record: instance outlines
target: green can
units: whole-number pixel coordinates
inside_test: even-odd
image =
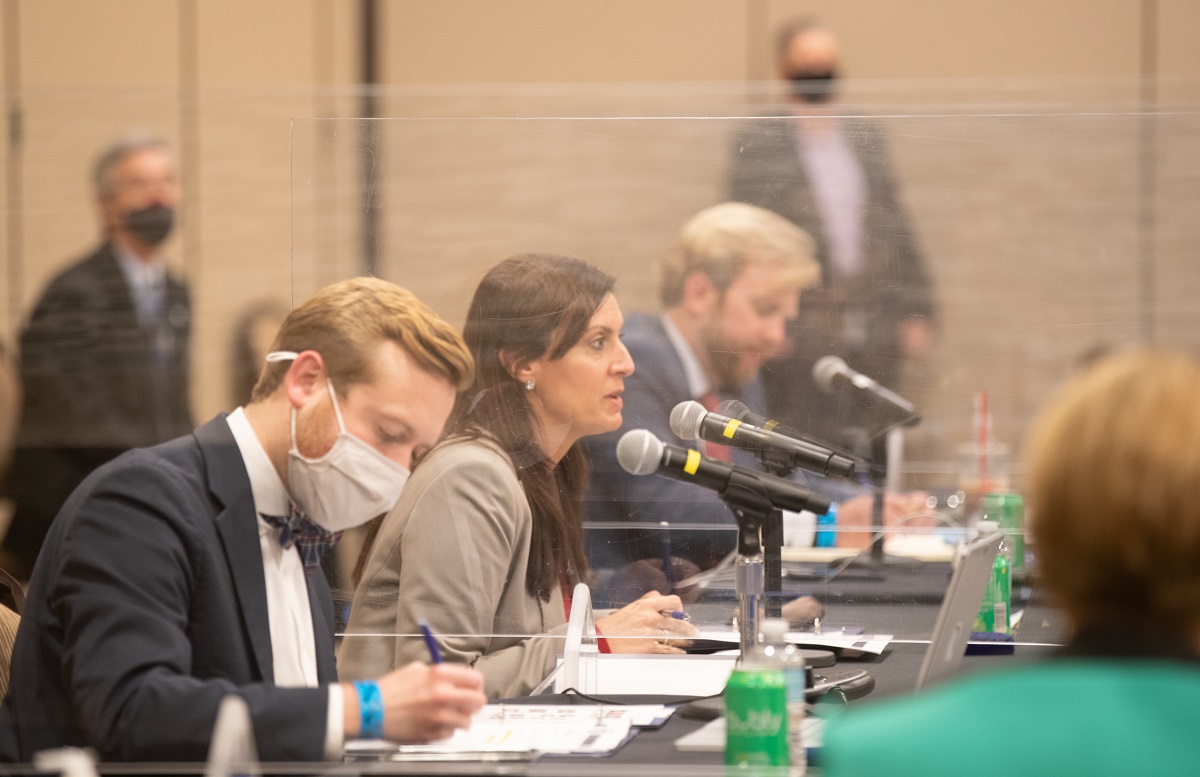
[[[995,521],[1005,536],[1004,546],[1010,572],[1014,573],[1024,569],[1025,561],[1024,530],[1024,510],[1022,497],[1015,493],[990,493],[983,496],[981,520]]]
[[[779,668],[738,668],[732,673],[724,692],[726,711],[726,737],[725,764],[735,766],[789,766],[787,699],[787,689],[784,674]]]

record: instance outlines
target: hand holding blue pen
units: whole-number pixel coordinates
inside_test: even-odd
[[[427,621],[423,617],[417,621],[430,656],[430,663],[436,665],[442,663],[442,659],[436,639]]]

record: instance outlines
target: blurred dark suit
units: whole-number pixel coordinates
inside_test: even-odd
[[[3,548],[28,570],[32,567],[52,519],[73,489],[94,469],[129,448],[148,446],[189,432],[192,428],[189,393],[190,302],[187,287],[167,273],[156,313],[140,322],[134,295],[110,244],[104,244],[94,253],[68,268],[49,284],[21,335],[20,373],[23,389],[22,414],[8,490],[16,508]]]
[[[203,761],[220,702],[228,694],[239,694],[248,705],[260,757],[265,760],[319,760],[324,754],[329,684],[336,681],[332,604],[328,585],[316,567],[305,568],[320,687],[276,687],[266,585],[252,488],[241,454],[224,416],[219,416],[194,432],[154,448],[130,452],[93,473],[67,501],[34,571],[12,661],[12,682],[0,710],[0,762],[29,761],[38,750],[67,746],[90,746],[106,761]]]
[[[790,425],[843,445],[842,429],[863,421],[855,416],[855,408],[817,391],[811,382],[811,365],[824,354],[839,354],[854,369],[872,377],[885,386],[896,388],[904,359],[900,341],[901,324],[906,318],[935,316],[929,279],[902,205],[897,198],[882,131],[876,124],[860,119],[842,119],[841,130],[864,176],[865,198],[862,217],[861,270],[848,278],[837,271],[831,259],[827,226],[822,218],[803,159],[802,136],[792,119],[782,118],[760,121],[744,128],[735,139],[730,177],[730,199],[765,207],[793,221],[813,236],[822,268],[821,286],[803,292],[798,319],[789,326],[790,356],[765,365],[762,372],[771,415]]]

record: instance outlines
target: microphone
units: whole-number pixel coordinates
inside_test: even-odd
[[[715,410],[720,414],[760,428],[766,431],[771,431],[795,439],[817,444],[811,437],[803,433],[780,424],[775,420],[751,411],[747,405],[739,400],[733,399],[720,401]]]
[[[862,474],[863,467],[869,466],[869,460],[855,455],[845,449],[834,446],[820,438],[785,425],[776,420],[754,412],[742,401],[734,399],[723,400],[717,405],[716,412],[759,428],[765,431],[771,432],[825,449],[854,464],[854,474]]]
[[[669,425],[674,433],[684,440],[702,439],[711,442],[729,445],[755,452],[767,467],[777,474],[781,471],[785,473],[800,467],[828,476],[853,477],[855,462],[823,447],[751,425],[740,420],[708,412],[699,402],[689,400],[677,404],[670,414]]]
[[[830,501],[791,481],[706,458],[696,451],[664,443],[644,428],[628,431],[619,439],[616,452],[618,463],[628,473],[637,476],[655,474],[699,485],[731,498],[747,493],[769,503],[770,507],[798,512],[806,509],[819,515],[828,512]]]
[[[829,355],[818,359],[812,370],[812,376],[815,383],[823,392],[833,394],[843,390],[851,390],[863,401],[878,408],[886,417],[885,425],[890,426],[898,425],[905,426],[916,425],[920,420],[920,414],[910,402],[881,385],[871,378],[853,370],[840,357]]]

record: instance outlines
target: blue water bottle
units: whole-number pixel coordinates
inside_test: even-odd
[[[832,502],[827,513],[818,516],[814,543],[814,547],[836,547],[836,537],[837,511],[838,507],[837,502]]]

